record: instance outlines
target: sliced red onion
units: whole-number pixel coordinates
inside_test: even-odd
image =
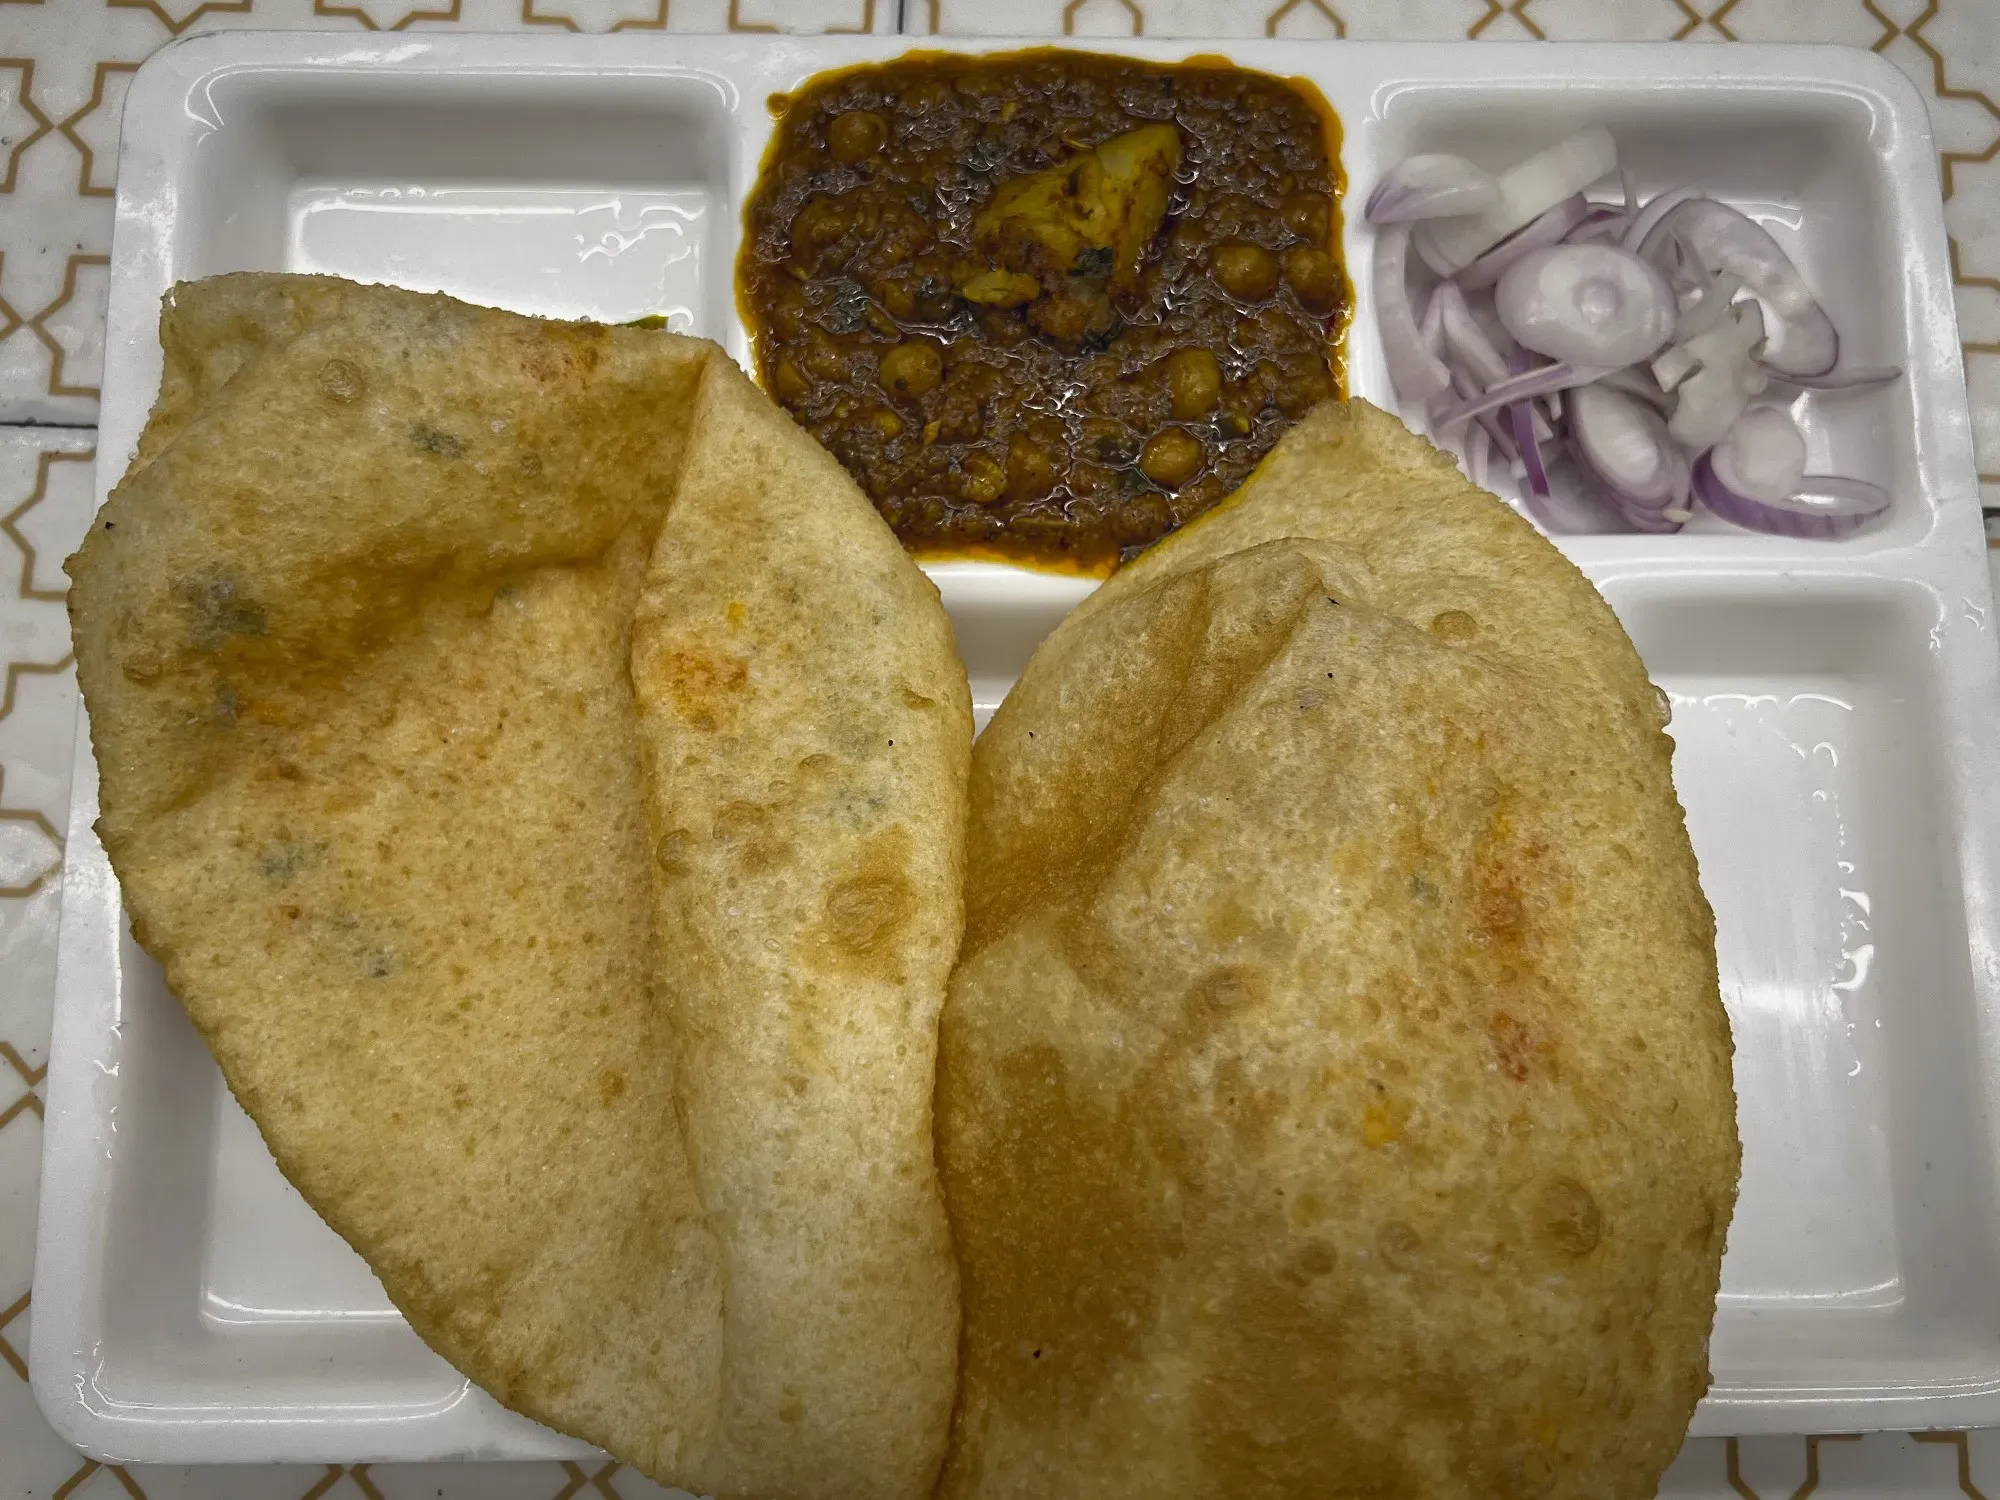
[[[1515,441],[1502,411],[1487,411],[1471,420],[1487,433],[1495,453],[1512,468],[1522,465],[1521,450]],[[1536,435],[1544,440],[1552,435],[1544,425]]]
[[[1823,311],[1815,308],[1812,315],[1801,318],[1780,318],[1778,339],[1775,345],[1768,347],[1761,360],[1774,372],[1812,377],[1828,374],[1839,362],[1840,346],[1838,333]]]
[[[1451,389],[1428,402],[1425,415],[1432,436],[1444,442],[1455,441],[1442,418],[1457,405],[1478,394],[1478,384],[1468,373],[1458,368],[1450,368]],[[1465,419],[1461,418],[1454,426],[1462,425]]]
[[[1383,348],[1392,382],[1403,400],[1422,402],[1450,388],[1449,372],[1441,361],[1427,349],[1414,318],[1408,292],[1406,260],[1411,231],[1407,225],[1397,224],[1383,227],[1376,236],[1372,279]]]
[[[1508,362],[1493,345],[1472,314],[1463,293],[1455,283],[1448,281],[1439,285],[1433,297],[1433,305],[1440,309],[1443,342],[1448,350],[1468,367],[1482,389],[1507,378],[1509,373]]]
[[[1604,388],[1614,390],[1643,401],[1657,410],[1664,412],[1672,406],[1672,398],[1647,371],[1644,365],[1635,364],[1609,373],[1601,378],[1598,384]]]
[[[1401,222],[1480,213],[1497,205],[1502,200],[1499,179],[1462,157],[1439,152],[1406,157],[1382,177],[1368,199],[1364,217],[1371,223]]]
[[[1670,421],[1670,431],[1676,440],[1691,449],[1698,449],[1718,439],[1739,417],[1756,391],[1747,389],[1723,366],[1706,366],[1676,386],[1677,402]]]
[[[1659,507],[1631,503],[1619,497],[1615,488],[1593,470],[1572,440],[1571,453],[1578,470],[1585,478],[1592,494],[1626,529],[1651,534],[1671,534],[1679,531],[1692,516],[1682,497]]]
[[[1673,437],[1689,449],[1698,451],[1720,440],[1754,396],[1760,393],[1769,380],[1754,358],[1764,330],[1760,305],[1752,301],[1738,306],[1729,320],[1678,347],[1700,367],[1693,373],[1671,383],[1677,399],[1670,426]],[[1669,375],[1656,360],[1653,371],[1663,386],[1669,385]]]
[[[1486,430],[1476,424],[1470,431],[1466,444],[1465,469],[1468,478],[1475,484],[1483,488],[1492,488],[1489,482],[1490,468],[1491,441]]]
[[[1634,215],[1621,240],[1622,248],[1645,255],[1643,247],[1660,221],[1676,207],[1700,195],[1693,188],[1681,187],[1657,195]]]
[[[1903,372],[1900,366],[1852,369],[1815,376],[1794,375],[1773,371],[1773,377],[1791,386],[1833,394],[1859,394],[1886,386],[1901,379]]]
[[[1706,291],[1713,281],[1713,274],[1702,259],[1686,246],[1678,235],[1669,235],[1674,250],[1670,257],[1671,269],[1662,269],[1678,293],[1692,293],[1698,296]]]
[[[1526,405],[1530,430],[1537,442],[1551,442],[1555,436],[1549,421],[1560,414],[1560,392],[1549,391],[1515,404]],[[1511,345],[1506,367],[1507,379],[1525,375],[1535,368],[1535,359],[1531,352],[1517,345]],[[1507,432],[1512,430],[1511,416],[1504,422],[1498,422],[1497,414],[1489,413]],[[1550,414],[1545,416],[1541,406],[1545,402],[1550,405]],[[1527,470],[1523,462],[1520,473],[1525,477]]]
[[[1424,295],[1422,311],[1416,314],[1421,342],[1431,356],[1442,361],[1445,353],[1443,299],[1439,294],[1444,284]]]
[[[1583,243],[1594,240],[1602,240],[1616,244],[1621,238],[1628,218],[1622,211],[1611,205],[1592,204],[1578,223],[1562,238],[1565,243]]]
[[[1428,221],[1419,221],[1408,226],[1412,231],[1411,248],[1426,269],[1434,276],[1441,279],[1452,279],[1455,268],[1429,247],[1429,238],[1422,233]]]
[[[1620,533],[1631,529],[1616,512],[1603,504],[1584,484],[1553,485],[1548,496],[1539,496],[1525,487],[1520,493],[1522,507],[1541,530],[1549,535],[1574,535]]]
[[[1531,223],[1468,265],[1453,278],[1466,292],[1477,291],[1494,285],[1513,263],[1532,250],[1561,242],[1589,217],[1592,206],[1580,193],[1563,200]]]
[[[1519,464],[1519,454],[1502,411],[1488,410],[1459,421],[1469,421],[1484,430],[1497,457],[1505,460],[1510,467]],[[1464,367],[1455,367],[1452,372],[1453,389],[1459,401],[1471,401],[1483,394],[1482,384]],[[1435,421],[1435,416],[1455,403],[1441,397],[1433,406],[1433,431],[1444,432],[1444,428]],[[1548,436],[1545,426],[1541,435]]]
[[[1891,497],[1879,487],[1865,481],[1825,475],[1804,475],[1792,493],[1775,502],[1751,497],[1731,489],[1717,474],[1711,454],[1703,454],[1694,467],[1695,488],[1704,504],[1724,520],[1760,532],[1794,538],[1836,540],[1852,534],[1889,507]]]
[[[1805,471],[1807,452],[1806,440],[1789,414],[1778,407],[1764,406],[1745,411],[1706,456],[1715,479],[1739,496],[1775,504],[1795,490]]]
[[[1717,325],[1747,284],[1732,271],[1712,271],[1703,257],[1676,231],[1670,237],[1679,271],[1675,280],[1676,290],[1692,294],[1675,332],[1677,341],[1692,337]]]
[[[1492,305],[1490,296],[1482,297],[1468,297],[1467,302],[1474,319],[1491,344],[1502,353],[1510,356],[1516,347],[1500,323]]]
[[[1662,511],[1663,518],[1678,525],[1684,524],[1692,518],[1693,488],[1692,465],[1685,450],[1676,449],[1677,461],[1674,477],[1674,491],[1669,503]]]
[[[1784,410],[1748,404],[1768,384],[1833,395],[1876,390],[1901,377],[1900,369],[1838,369],[1839,336],[1776,240],[1740,212],[1681,187],[1641,202],[1629,172],[1617,173],[1623,203],[1587,201],[1581,173],[1596,149],[1615,170],[1609,139],[1587,131],[1496,180],[1460,157],[1413,157],[1376,186],[1368,217],[1389,223],[1376,237],[1375,287],[1391,374],[1404,400],[1424,403],[1435,433],[1454,436],[1470,475],[1490,488],[1503,464],[1519,482],[1521,505],[1545,531],[1677,531],[1690,517],[1696,488],[1732,523],[1797,536],[1844,536],[1891,503],[1879,487],[1830,476],[1804,476],[1804,440]],[[1554,440],[1557,421],[1584,486],[1553,483],[1544,444]],[[1413,246],[1439,280],[1411,306],[1408,261]],[[1497,199],[1473,214],[1462,205],[1482,196],[1481,181],[1497,185]]]
[[[1575,195],[1618,168],[1616,145],[1610,132],[1599,125],[1578,132],[1499,176],[1500,202],[1480,214],[1466,218],[1426,221],[1423,232],[1428,243],[1419,251],[1430,264],[1445,268],[1444,275],[1464,268],[1511,233],[1527,225],[1566,198]]]
[[[1438,426],[1448,426],[1517,401],[1586,384],[1600,378],[1605,372],[1602,367],[1572,364],[1565,362],[1540,367],[1495,385],[1476,398],[1464,400],[1442,409],[1438,417]]]
[[[1672,392],[1685,380],[1700,368],[1700,359],[1684,344],[1674,344],[1653,359],[1648,367],[1651,376],[1663,391]]]
[[[1618,515],[1636,530],[1644,533],[1665,535],[1679,532],[1691,515],[1689,511],[1637,511],[1618,506]]]
[[[1513,466],[1519,466],[1519,454],[1503,411],[1491,409],[1475,413],[1469,417],[1454,415],[1454,405],[1477,401],[1483,394],[1483,384],[1464,366],[1454,366],[1452,370],[1452,388],[1455,396],[1440,397],[1431,402],[1426,412],[1430,432],[1437,438],[1449,441],[1450,429],[1471,422],[1485,431],[1496,454]],[[1538,415],[1533,425],[1537,436],[1545,441],[1552,437],[1552,431]]]
[[[1674,336],[1676,342],[1682,342],[1712,330],[1727,316],[1737,294],[1744,287],[1741,279],[1732,273],[1725,272],[1707,279],[1697,298],[1680,313]]]
[[[1762,357],[1773,368],[1788,374],[1815,376],[1829,373],[1838,361],[1839,341],[1832,324],[1789,257],[1768,232],[1737,210],[1708,198],[1695,198],[1676,206],[1651,233],[1655,236],[1673,233],[1710,269],[1734,273],[1769,306],[1781,324],[1780,338]]]
[[[1577,485],[1553,486],[1548,496],[1538,496],[1530,489],[1523,488],[1519,493],[1522,508],[1537,527],[1546,535],[1559,536],[1616,533],[1629,529],[1622,524],[1622,520]]]
[[[1496,288],[1495,305],[1502,324],[1518,343],[1555,359],[1617,368],[1654,354],[1671,336],[1677,311],[1674,295],[1661,274],[1637,256],[1613,246],[1592,244],[1551,246],[1525,255],[1506,271]]]
[[[1621,510],[1664,511],[1687,492],[1687,460],[1673,440],[1655,409],[1630,396],[1597,384],[1571,392],[1569,428],[1576,454]]]
[[[1516,401],[1506,408],[1518,451],[1524,467],[1524,477],[1531,491],[1538,497],[1547,498],[1550,493],[1550,485],[1535,431],[1537,415],[1530,401]]]

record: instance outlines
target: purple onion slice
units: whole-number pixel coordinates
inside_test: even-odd
[[[1888,509],[1891,497],[1882,488],[1864,481],[1829,475],[1804,475],[1793,493],[1775,502],[1741,495],[1717,478],[1709,453],[1696,460],[1694,475],[1696,491],[1704,504],[1724,520],[1752,530],[1791,538],[1837,540],[1852,534]]]

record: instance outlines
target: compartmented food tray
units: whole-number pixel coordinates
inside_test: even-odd
[[[1589,122],[1611,127],[1643,193],[1686,182],[1744,208],[1782,240],[1842,326],[1851,364],[1903,364],[1898,385],[1803,408],[1813,467],[1870,479],[1894,496],[1887,519],[1841,542],[1787,541],[1699,521],[1679,536],[1576,536],[1560,544],[1608,596],[1673,705],[1677,781],[1718,925],[1723,992],[1735,1026],[1744,1172],[1697,1434],[2000,1424],[2000,1235],[1994,1167],[2000,976],[2000,678],[1932,147],[1921,102],[1897,72],[1870,54],[1833,48],[1298,44],[1229,45],[1238,64],[1312,80],[1340,115],[1348,180],[1364,191],[1383,165],[1415,150],[1452,150],[1501,166]],[[766,100],[822,70],[901,54],[899,39],[232,35],[179,42],[144,66],[126,104],[101,433],[100,497],[120,476],[158,385],[158,298],[178,280],[249,268],[336,272],[549,315],[621,320],[659,312],[748,360],[731,284],[742,206],[772,127]],[[64,896],[31,1356],[36,1394],[62,1435],[100,1457],[169,1462],[554,1457],[584,1450],[492,1404],[414,1338],[361,1262],[283,1181],[152,962],[132,941],[93,822],[98,781],[80,734]],[[1091,585],[988,563],[932,567],[951,611],[983,724],[1036,643]],[[1347,351],[1351,393],[1394,407],[1363,275]],[[1136,41],[1092,45],[1162,61],[1220,48]],[[1373,232],[1350,213],[1344,245],[1351,268],[1368,265]]]

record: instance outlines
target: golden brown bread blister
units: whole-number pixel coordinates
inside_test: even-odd
[[[1321,407],[1286,437],[1238,497],[1115,575],[1046,641],[974,750],[966,944],[942,1020],[939,1149],[963,1280],[962,1386],[941,1494],[955,1500],[1029,1495],[1634,1500],[1651,1495],[1707,1382],[1705,1351],[1737,1171],[1728,1026],[1717,992],[1712,926],[1672,785],[1659,704],[1623,631],[1587,581],[1527,525],[1391,419],[1360,404]]]
[[[729,1356],[714,1453],[689,1483],[717,1493],[831,1500],[928,1494],[942,1458],[955,1378],[959,1294],[931,1141],[937,1015],[962,932],[963,834],[972,724],[968,685],[939,596],[842,468],[726,360],[705,374],[690,455],[641,594],[632,653],[656,860],[660,949],[678,958],[662,975],[680,1107],[698,1188],[720,1245]]]
[[[655,862],[631,664],[633,617],[680,470],[705,370],[727,361],[714,345],[655,332],[548,323],[432,297],[317,278],[241,275],[179,288],[163,320],[163,394],[134,464],[70,565],[76,653],[101,774],[101,829],[141,942],[155,955],[288,1177],[371,1265],[419,1335],[511,1408],[588,1439],[668,1483],[738,1478],[743,1376],[767,1356],[728,1259],[744,1235],[687,1157],[708,1117],[674,1087],[675,973],[702,964],[655,939]],[[819,996],[891,1029],[926,1068],[948,953],[911,955],[901,1013],[873,979]],[[888,1402],[949,1404],[952,1349],[927,1357],[935,1299],[911,1323],[911,1352],[877,1390]],[[942,883],[924,895],[957,923],[960,831],[918,829],[911,865]],[[896,775],[962,787],[966,750],[945,725],[896,763]],[[936,603],[907,559],[900,586],[933,650],[911,673],[957,671]],[[814,1409],[765,1456],[774,1469],[820,1451]],[[872,743],[833,770],[831,785],[878,784]],[[935,1285],[939,1247],[914,1234],[903,1245]],[[758,673],[747,699],[764,712],[772,674]],[[776,1058],[744,1054],[747,1087]],[[900,1431],[865,1452],[910,1448]]]

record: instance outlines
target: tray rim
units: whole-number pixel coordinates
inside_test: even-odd
[[[1839,553],[1774,545],[1751,562],[1723,547],[1636,547],[1587,539],[1567,550],[1600,587],[1618,578],[1671,574],[1689,583],[1810,573],[1911,582],[1930,590],[1940,605],[1938,699],[1958,876],[1965,901],[1987,1182],[2000,1155],[2000,783],[1977,776],[1981,751],[2000,741],[2000,664],[1991,627],[1960,622],[1953,600],[1993,610],[1931,132],[1923,99],[1893,66],[1871,54],[1827,44],[1565,43],[1271,41],[1263,39],[625,36],[535,36],[509,33],[373,36],[307,31],[231,31],[179,39],[148,58],[130,86],[120,153],[96,503],[119,474],[158,380],[152,305],[174,277],[173,153],[142,133],[165,105],[180,109],[193,83],[220,73],[345,70],[431,75],[666,76],[681,74],[797,75],[919,51],[990,52],[1057,46],[1167,60],[1217,53],[1282,76],[1391,57],[1426,86],[1461,81],[1502,88],[1547,84],[1785,90],[1837,87],[1876,102],[1897,134],[1888,151],[1894,207],[1915,231],[1906,259],[1913,318],[1926,335],[1909,364],[1927,387],[1915,441],[1920,471],[1936,470],[1931,525],[1903,544]],[[117,1035],[119,995],[117,945],[123,917],[115,879],[93,831],[98,779],[79,702],[44,1139],[44,1189],[37,1230],[30,1382],[45,1414],[63,1437],[96,1458],[183,1462],[331,1458],[565,1457],[592,1450],[541,1429],[495,1445],[493,1424],[458,1401],[423,1419],[344,1416],[135,1424],[90,1401],[87,1353],[77,1342],[101,1282],[109,1140],[90,1076]],[[2000,1423],[2000,1340],[1993,1379],[1822,1391],[1750,1390],[1703,1402],[1694,1435]],[[1343,119],[1346,165],[1367,160],[1380,119]],[[753,118],[731,148],[754,169],[767,133]],[[741,360],[748,342],[734,326],[720,340]],[[1346,225],[1349,265],[1365,230]],[[263,1434],[255,1452],[229,1434]],[[1370,294],[1357,283],[1356,325]]]

